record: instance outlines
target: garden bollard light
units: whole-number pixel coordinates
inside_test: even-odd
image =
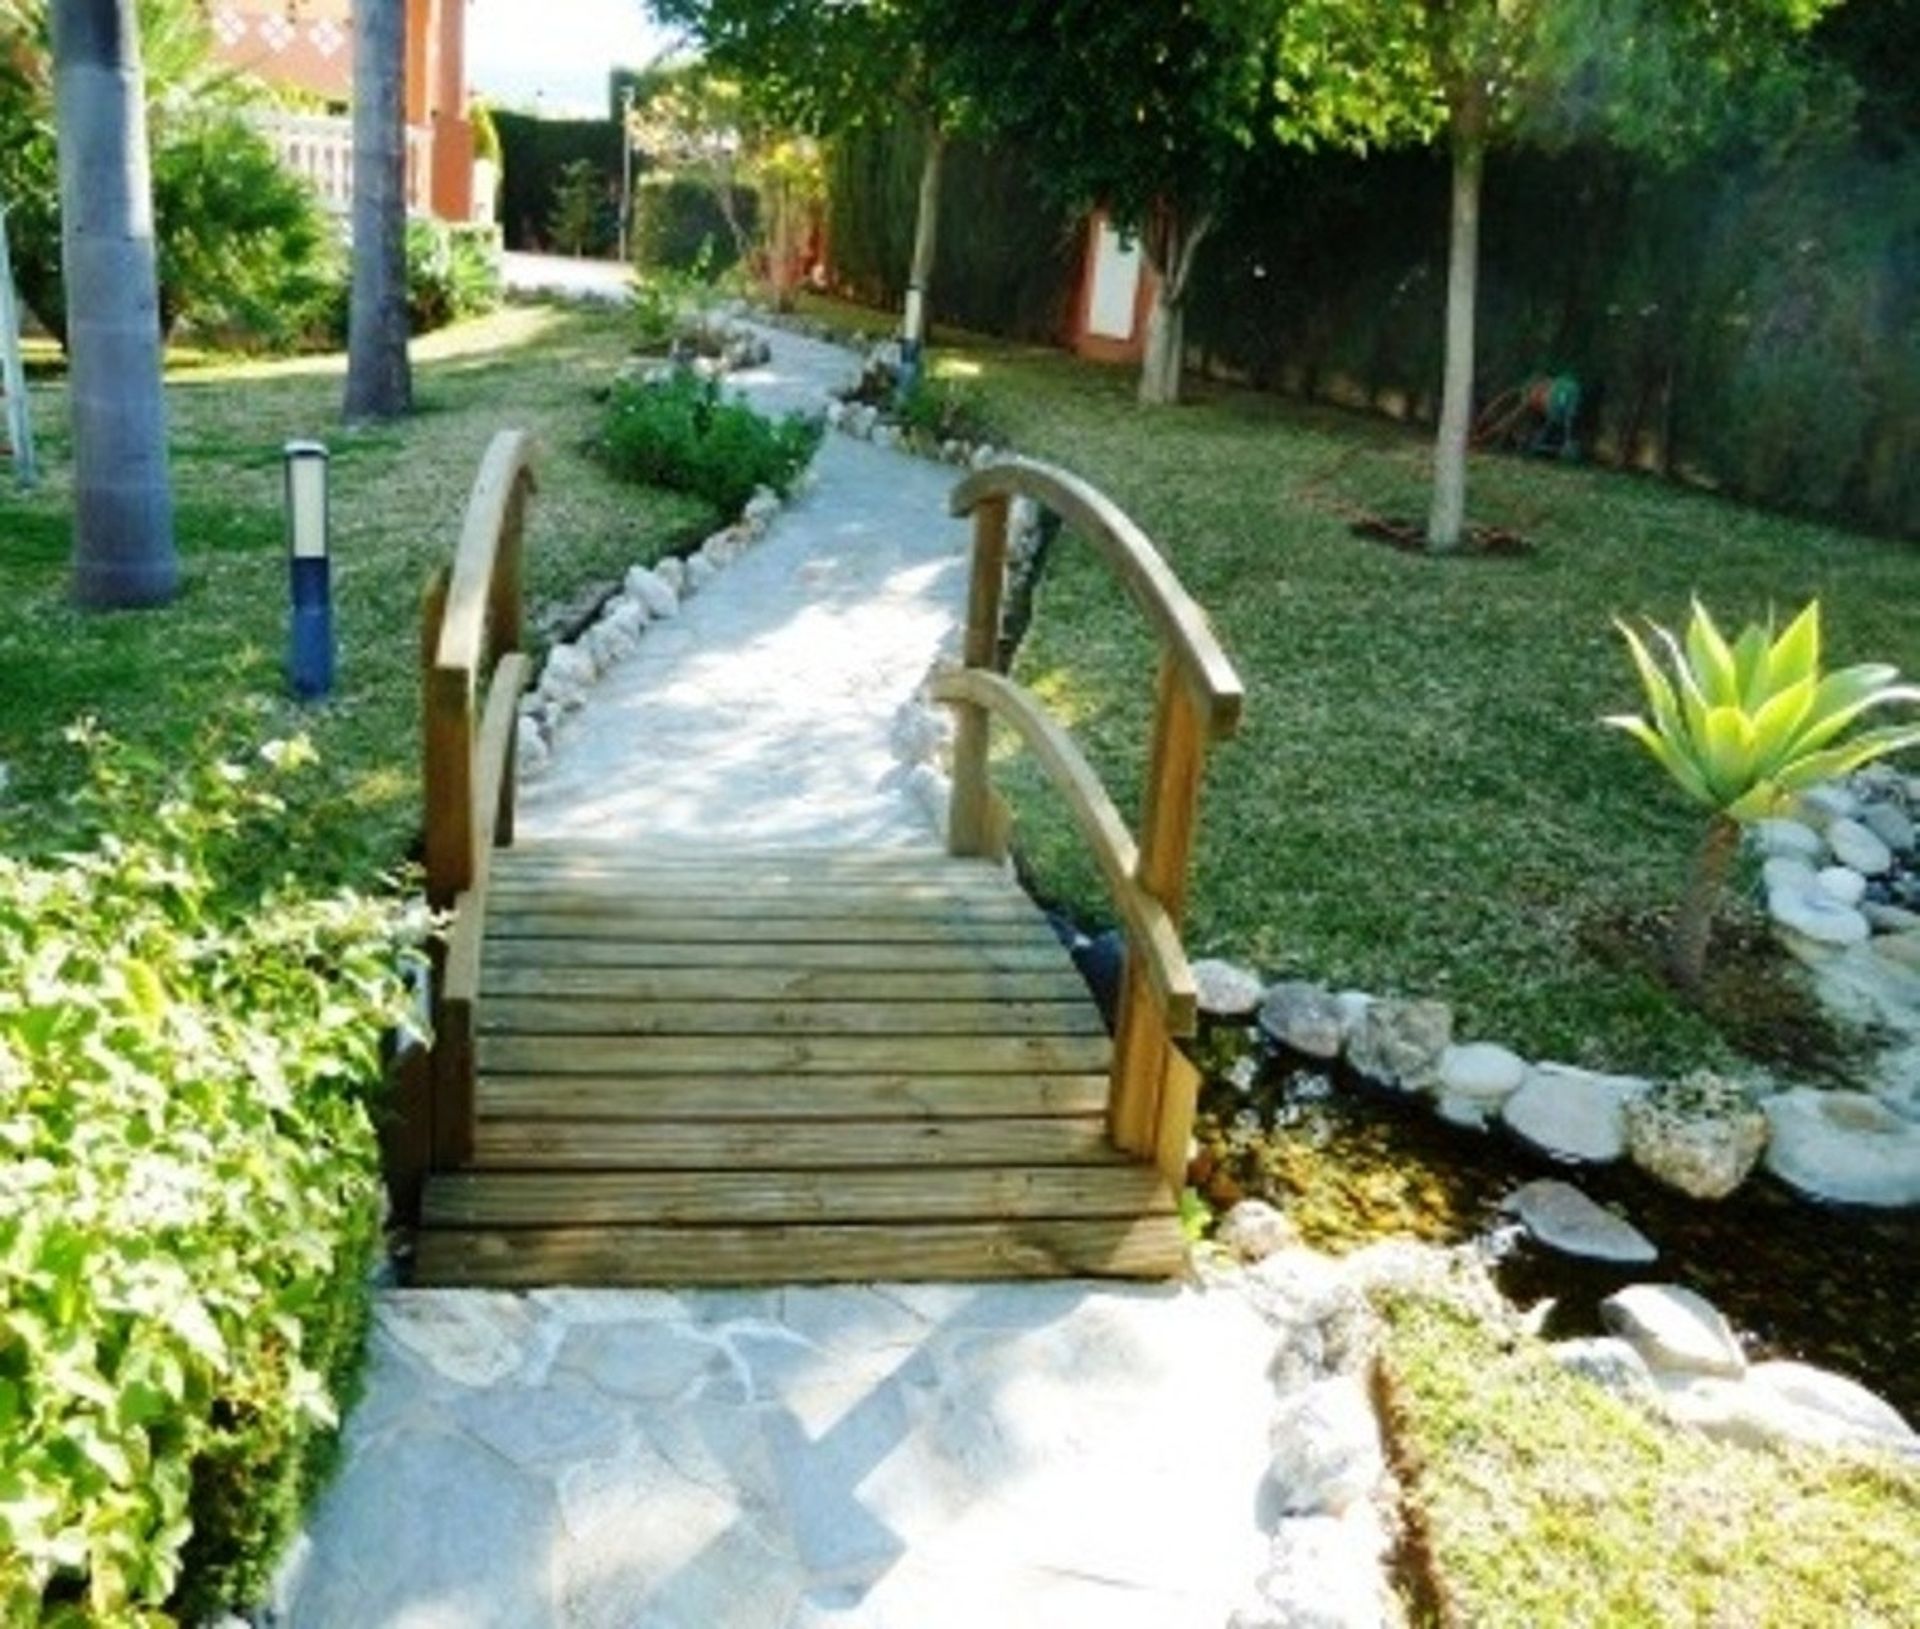
[[[300,700],[318,700],[331,693],[334,677],[334,653],[328,549],[328,450],[314,441],[292,441],[284,447],[291,600],[287,673],[292,693]]]

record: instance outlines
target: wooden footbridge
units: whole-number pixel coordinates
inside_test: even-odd
[[[428,1284],[640,1284],[1171,1274],[1183,1257],[1175,1199],[1182,1184],[1198,1077],[1176,1043],[1194,1031],[1197,997],[1179,933],[1204,751],[1237,726],[1242,688],[1204,618],[1143,533],[1104,497],[1067,473],[1026,461],[1001,462],[959,482],[951,506],[975,524],[964,663],[939,679],[937,697],[958,709],[948,852],[665,848],[583,841],[514,841],[516,702],[530,675],[520,620],[521,519],[532,485],[527,438],[503,432],[483,462],[454,564],[429,586],[424,619],[426,854],[430,896],[452,919],[436,971],[435,1038],[415,1142],[426,1150],[415,1277]],[[1041,503],[1113,566],[1158,635],[1162,654],[1144,812],[1138,842],[1084,757],[1033,696],[996,671],[1012,499]],[[1112,1035],[1046,920],[1008,874],[1009,810],[989,781],[988,738],[995,721],[1018,735],[1059,791],[1103,873],[1128,944],[1117,1021]]]

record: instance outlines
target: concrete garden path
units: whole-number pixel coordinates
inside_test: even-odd
[[[378,1299],[368,1391],[348,1421],[342,1467],[283,1575],[271,1621],[307,1629],[1222,1629],[1268,1565],[1274,1328],[1232,1291],[1057,1282],[974,1286],[855,1286],[739,1292],[386,1292]],[[932,844],[932,828],[899,784],[888,731],[960,614],[966,533],[944,513],[954,471],[830,435],[811,491],[779,515],[769,535],[603,678],[557,736],[550,772],[527,788],[521,830],[663,843]],[[775,332],[770,366],[737,379],[768,409],[815,405],[851,368],[845,352]]]

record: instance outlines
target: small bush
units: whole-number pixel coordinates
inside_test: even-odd
[[[953,379],[933,378],[923,375],[893,409],[906,430],[936,444],[950,440],[978,443],[995,439],[989,425],[984,398],[977,388]]]
[[[257,1598],[316,1481],[358,1366],[382,1202],[369,1092],[381,1076],[381,1035],[405,1016],[399,919],[393,906],[347,892],[322,898],[260,882],[285,850],[284,808],[269,783],[305,755],[299,742],[268,750],[273,769],[212,752],[171,776],[125,749],[94,741],[94,811],[109,831],[92,850],[40,865],[0,856],[0,1622],[16,1626],[197,1622],[223,1604]]]
[[[434,221],[411,221],[407,233],[407,266],[410,327],[416,335],[498,308],[504,294],[497,233],[493,228],[453,227]]]
[[[718,382],[678,370],[662,380],[622,380],[612,389],[600,449],[610,468],[627,479],[697,494],[728,515],[740,509],[760,485],[786,494],[811,457],[823,431],[819,421],[794,413],[777,422],[763,417],[741,402],[722,399]]]

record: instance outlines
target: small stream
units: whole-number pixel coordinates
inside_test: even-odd
[[[1762,1172],[1719,1204],[1692,1200],[1658,1184],[1625,1161],[1606,1167],[1561,1165],[1499,1130],[1472,1132],[1440,1122],[1422,1102],[1376,1088],[1356,1078],[1273,1056],[1246,1093],[1216,1078],[1202,1096],[1194,1183],[1216,1207],[1247,1197],[1266,1198],[1287,1212],[1310,1244],[1339,1252],[1388,1235],[1411,1235],[1442,1243],[1482,1240],[1497,1261],[1496,1276],[1507,1296],[1524,1307],[1552,1298],[1544,1332],[1553,1337],[1598,1332],[1598,1301],[1630,1281],[1652,1279],[1680,1282],[1708,1297],[1740,1331],[1753,1356],[1795,1356],[1859,1380],[1920,1422],[1920,1211],[1892,1212],[1814,1205]],[[1540,1246],[1500,1212],[1501,1200],[1518,1186],[1540,1176],[1559,1176],[1629,1220],[1660,1247],[1660,1260],[1650,1267],[1624,1268],[1569,1258]]]

